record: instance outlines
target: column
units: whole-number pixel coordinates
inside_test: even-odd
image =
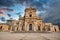
[[[36,31],[36,26],[32,26],[35,28],[32,30]]]
[[[40,28],[42,32],[43,30],[43,22],[41,20],[41,28]]]
[[[28,23],[26,28],[28,29],[25,31],[29,31],[29,25]]]
[[[45,26],[45,30],[47,31],[47,26]]]
[[[22,27],[21,22],[19,22],[18,31],[22,31]]]
[[[32,29],[35,31],[37,31],[38,27],[37,26],[37,22],[35,21],[33,25],[34,28]]]
[[[37,23],[35,23],[34,26],[34,31],[37,31]]]
[[[50,28],[51,32],[55,32],[55,31],[54,28],[55,30],[54,26],[50,26]]]
[[[43,31],[43,24],[41,22],[41,25],[40,30]]]
[[[17,26],[13,29],[15,29],[16,32],[17,30]]]
[[[4,33],[4,26],[2,26],[2,30]]]
[[[22,26],[20,26],[20,31],[22,31]]]
[[[12,27],[11,25],[10,32],[12,31]]]

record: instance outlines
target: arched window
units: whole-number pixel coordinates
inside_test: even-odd
[[[32,17],[32,14],[28,15],[31,17]]]

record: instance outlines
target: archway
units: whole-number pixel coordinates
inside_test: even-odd
[[[40,26],[38,26],[38,32],[40,30]]]
[[[32,24],[29,24],[29,30],[32,30]]]
[[[9,26],[8,29],[9,30],[12,28]]]
[[[0,26],[0,30],[2,30],[2,26]]]
[[[50,26],[48,25],[46,25],[45,29],[46,31],[50,31]]]

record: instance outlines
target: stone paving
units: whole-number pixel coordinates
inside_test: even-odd
[[[60,33],[53,33],[55,32],[51,33],[12,33],[8,32],[10,33],[6,32],[0,32],[0,40],[60,40]]]

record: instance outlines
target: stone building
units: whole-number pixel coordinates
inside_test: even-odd
[[[7,30],[13,31],[17,31],[24,32],[22,31],[31,32],[32,31],[37,32],[42,31],[40,32],[45,31],[47,31],[56,32],[54,31],[59,32],[59,28],[58,25],[54,25],[51,23],[44,23],[42,19],[43,18],[38,18],[36,15],[36,9],[34,8],[29,7],[31,8],[26,8],[25,11],[24,17],[22,17],[20,16],[19,20],[15,21],[17,20],[8,20],[7,23],[9,26],[8,25]],[[4,24],[3,23],[3,25],[4,25]],[[1,27],[1,26],[0,25],[0,27]]]
[[[9,30],[9,25],[4,23],[0,23],[0,31],[9,31],[10,29]]]

